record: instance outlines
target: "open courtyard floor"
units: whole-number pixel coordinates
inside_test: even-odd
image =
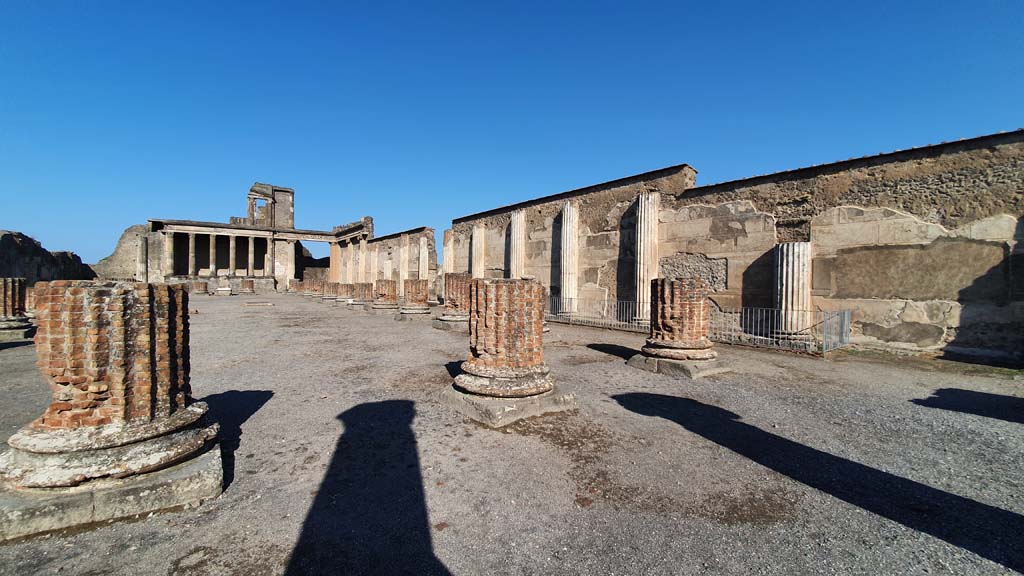
[[[561,390],[577,395],[580,411],[544,416],[494,431],[469,421],[444,403],[442,394],[467,355],[468,336],[435,330],[428,321],[404,322],[290,295],[211,297],[191,297],[192,390],[220,422],[226,487],[222,496],[201,506],[0,545],[0,575],[53,574],[266,575],[279,574],[1000,574],[1024,569],[1024,380],[1019,372],[940,361],[846,352],[829,359],[719,346],[720,358],[735,371],[695,382],[637,370],[625,364],[645,340],[642,335],[551,324],[544,355]],[[0,442],[41,413],[51,400],[30,342],[0,345]]]

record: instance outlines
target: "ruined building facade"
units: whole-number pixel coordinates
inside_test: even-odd
[[[774,250],[782,242],[810,242],[810,306],[821,310],[852,309],[854,342],[892,349],[1020,356],[1024,343],[1024,131],[1016,131],[697,187],[695,169],[685,164],[458,218],[444,234],[444,272],[467,272],[476,277],[535,277],[570,306],[596,303],[634,302],[638,315],[646,312],[646,289],[653,278],[698,276],[708,284],[712,301],[720,310],[774,306],[777,289]]]
[[[369,217],[325,231],[296,229],[294,190],[256,182],[247,195],[247,216],[230,218],[228,223],[159,219],[150,219],[147,225],[132,226],[123,233],[115,252],[93,267],[100,278],[175,283],[203,279],[229,283],[240,291],[242,280],[251,281],[257,292],[286,291],[289,281],[302,280],[304,265],[312,260],[302,246],[303,242],[324,242],[331,245],[327,280],[334,282],[369,282],[381,278],[392,278],[401,284],[404,279],[434,279],[437,261],[432,228],[421,228],[377,238],[373,238],[373,220]]]

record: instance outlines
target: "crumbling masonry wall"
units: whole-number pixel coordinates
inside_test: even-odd
[[[853,309],[853,342],[890,349],[1021,356],[1024,345],[1024,173],[1024,131],[1014,131],[695,188],[695,170],[684,165],[453,220],[450,271],[470,272],[473,227],[484,229],[486,278],[508,275],[510,215],[514,209],[526,210],[526,270],[560,296],[559,216],[565,199],[572,199],[579,213],[577,299],[604,301],[637,299],[633,285],[635,274],[636,196],[643,191],[659,191],[658,244],[661,277],[701,277],[709,285],[713,302],[720,308],[772,307],[773,248],[779,242],[810,241],[814,249],[812,299],[815,309]]]

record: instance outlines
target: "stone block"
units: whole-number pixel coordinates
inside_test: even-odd
[[[485,396],[465,393],[450,385],[443,394],[444,400],[450,407],[473,420],[493,428],[500,428],[519,420],[551,413],[578,410],[578,403],[574,394],[561,392],[556,386],[549,391],[538,395],[514,398]]]

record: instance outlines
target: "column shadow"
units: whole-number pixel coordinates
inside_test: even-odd
[[[635,355],[639,353],[639,350],[616,344],[606,343],[591,343],[586,345],[587,348],[613,356],[615,356],[627,361]]]
[[[411,427],[414,416],[414,402],[405,400],[391,400],[358,405],[338,415],[345,428],[308,514],[285,572],[286,576],[365,574],[380,575],[391,574],[450,575],[449,571],[433,553],[416,440]]]
[[[941,409],[971,414],[1018,423],[1024,423],[1024,398],[952,388],[938,389],[929,398],[911,400],[912,403],[924,407]]]
[[[740,416],[729,411],[690,399],[650,393],[628,393],[612,397],[626,409],[642,415],[661,417],[774,471],[858,507],[971,552],[1016,571],[1024,570],[1024,516],[947,492],[797,443],[740,421]]]
[[[248,390],[244,391],[233,390],[206,396],[201,401],[206,402],[210,410],[210,415],[220,426],[220,442],[224,479],[224,489],[228,488],[234,480],[235,454],[240,445],[240,439],[242,435],[241,426],[267,402],[273,396],[273,392],[264,390]]]

